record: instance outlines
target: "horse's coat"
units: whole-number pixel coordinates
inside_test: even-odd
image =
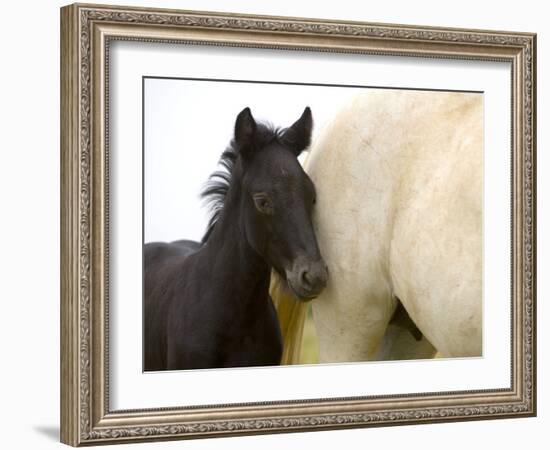
[[[214,214],[201,244],[189,241],[179,241],[171,243],[150,243],[145,246],[144,359],[145,371],[268,365],[279,365],[282,352],[281,333],[275,310],[268,292],[271,267],[285,276],[296,295],[305,298],[313,298],[325,287],[327,275],[326,266],[319,252],[310,218],[315,200],[314,186],[296,158],[309,144],[312,125],[311,113],[308,107],[292,126],[282,131],[256,122],[247,107],[237,116],[234,139],[229,148],[222,154],[221,163],[227,171],[214,173],[204,195],[213,200]]]
[[[415,357],[433,357],[434,350],[430,343],[445,357],[482,355],[482,100],[479,94],[385,90],[367,90],[339,113],[313,144],[306,165],[306,170],[316,185],[318,200],[314,222],[320,248],[328,264],[330,276],[326,289],[312,304],[315,325],[319,341],[321,362],[358,361],[377,359],[392,359],[403,352],[387,340],[400,333],[387,327],[399,299],[425,338],[416,345],[410,334],[401,332]]]

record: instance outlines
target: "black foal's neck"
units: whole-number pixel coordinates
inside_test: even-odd
[[[248,243],[244,229],[241,225],[238,205],[239,201],[237,189],[231,189],[220,215],[203,249],[209,256],[211,262],[223,261],[223,273],[216,271],[216,279],[221,278],[223,282],[222,290],[232,288],[233,292],[239,292],[242,300],[261,301],[260,297],[264,297],[268,295],[271,268],[261,256]],[[220,266],[216,264],[219,270]]]

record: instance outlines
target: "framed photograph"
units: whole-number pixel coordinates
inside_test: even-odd
[[[536,414],[536,110],[536,35],[529,33],[441,28],[77,4],[61,8],[61,441],[72,446],[98,444],[532,416]]]

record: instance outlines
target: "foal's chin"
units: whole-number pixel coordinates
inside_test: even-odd
[[[307,293],[302,290],[298,288],[295,288],[287,279],[287,284],[288,288],[292,295],[294,297],[298,300],[305,303],[309,302],[318,297],[322,291],[317,292],[315,293],[307,292]]]

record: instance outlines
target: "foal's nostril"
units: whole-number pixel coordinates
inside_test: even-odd
[[[316,290],[325,286],[328,273],[327,274],[326,265],[324,270],[321,268],[310,268],[310,270],[302,270],[300,278],[303,288],[309,290]]]
[[[301,280],[305,287],[311,287],[311,279],[310,279],[308,271],[304,270],[301,275]]]

